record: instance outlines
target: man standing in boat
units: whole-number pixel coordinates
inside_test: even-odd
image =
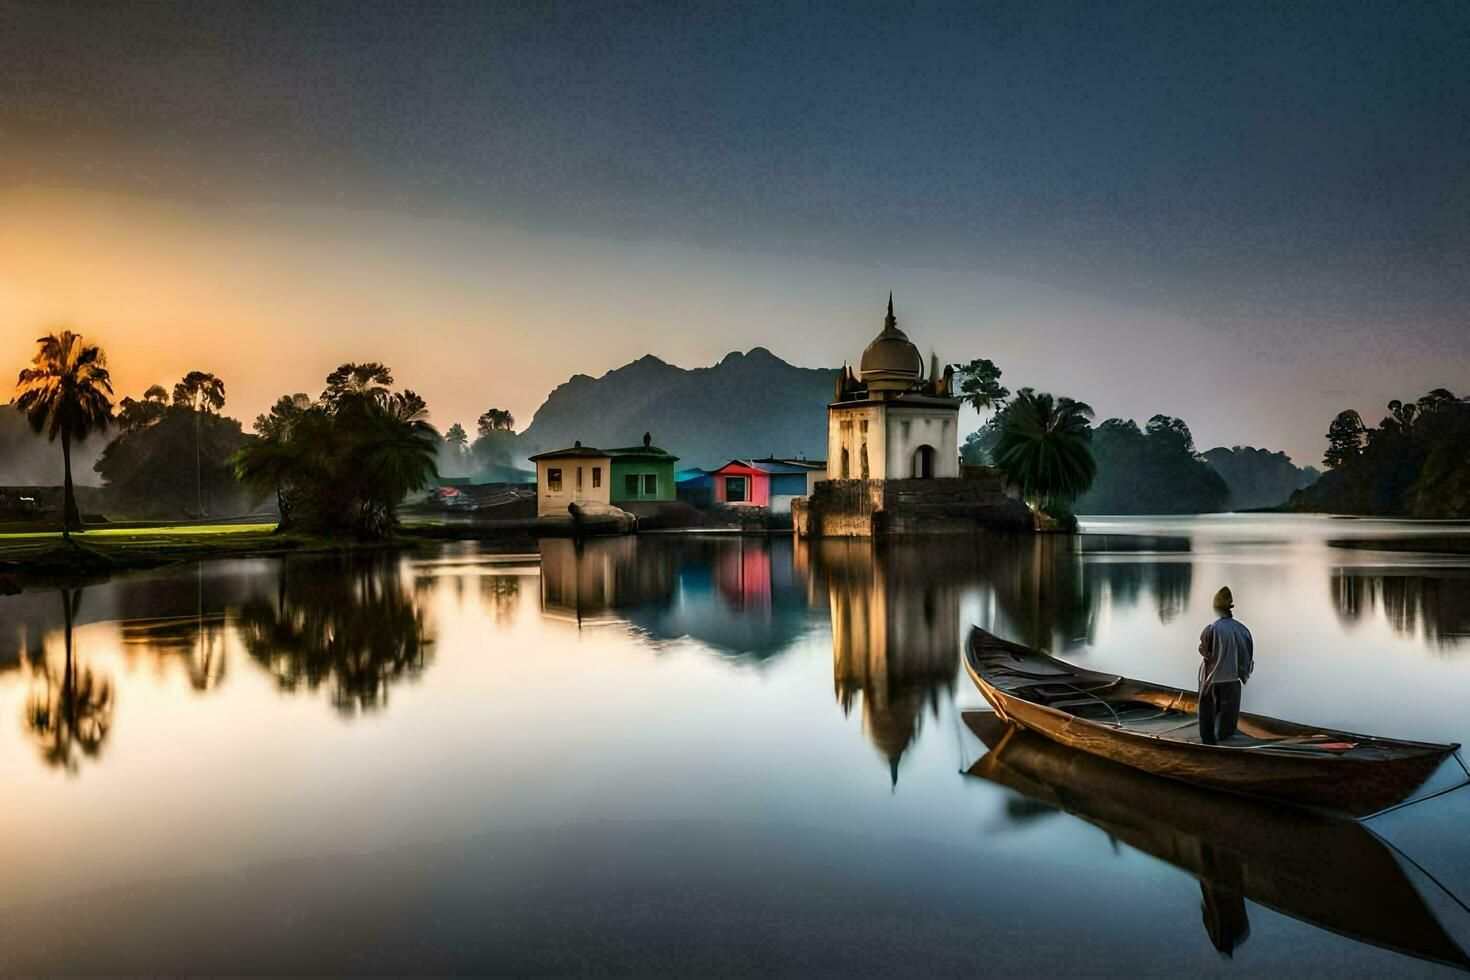
[[[1253,671],[1253,641],[1249,630],[1233,616],[1233,596],[1229,587],[1222,587],[1214,597],[1214,608],[1218,618],[1204,629],[1200,637],[1199,653],[1203,659],[1199,673],[1199,697],[1198,712],[1201,740],[1206,744],[1217,744],[1235,733],[1240,709],[1242,687]]]

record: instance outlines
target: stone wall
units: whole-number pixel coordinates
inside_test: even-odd
[[[1029,508],[1008,494],[999,478],[984,479],[876,480],[826,481],[818,484],[811,496],[793,506],[793,518],[797,533],[805,537],[865,537],[888,534],[950,534],[983,531],[1035,531],[1035,520]]]

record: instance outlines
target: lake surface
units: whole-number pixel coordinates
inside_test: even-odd
[[[1468,788],[1345,829],[1088,765],[1024,740],[991,751],[960,719],[983,702],[959,664],[970,623],[1098,669],[1190,687],[1213,592],[1228,583],[1257,642],[1257,671],[1244,696],[1248,710],[1352,730],[1438,741],[1470,740],[1470,559],[1465,526],[1243,515],[1195,519],[1096,519],[1079,538],[940,540],[888,546],[733,535],[544,542],[538,555],[506,556],[470,543],[414,555],[220,561],[133,575],[72,592],[34,592],[0,599],[0,972],[760,972],[1335,974],[1436,973],[1470,943],[1470,811]],[[1465,778],[1456,764],[1426,794]]]

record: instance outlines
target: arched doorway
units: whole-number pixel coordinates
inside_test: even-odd
[[[921,445],[915,451],[913,459],[913,478],[920,479],[934,479],[935,453],[933,448],[927,445]]]
[[[845,481],[850,477],[849,454],[848,449],[844,447],[841,451],[840,458],[840,478]]]

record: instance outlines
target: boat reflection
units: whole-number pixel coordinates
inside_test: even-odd
[[[82,589],[58,591],[63,612],[64,657],[60,665],[53,665],[44,653],[31,661],[32,675],[24,710],[25,725],[46,764],[73,773],[78,770],[81,758],[97,758],[111,730],[114,701],[111,680],[80,664],[74,645],[74,622],[81,604]]]
[[[1035,819],[1037,805],[1072,814],[1104,830],[1112,838],[1177,867],[1200,880],[1204,928],[1216,949],[1228,956],[1250,936],[1246,899],[1294,918],[1365,943],[1467,970],[1470,958],[1451,937],[1390,849],[1361,823],[1292,806],[1211,791],[1154,776],[1067,748],[1000,721],[992,712],[965,712],[965,722],[990,748],[967,772],[1022,794],[1035,805],[1022,811],[1025,819]]]
[[[1377,615],[1379,611],[1396,632],[1423,639],[1443,650],[1450,651],[1470,640],[1470,569],[1439,569],[1389,573],[1378,569],[1338,568],[1331,573],[1330,590],[1339,620],[1350,625]]]
[[[238,610],[238,633],[247,652],[274,676],[282,691],[314,690],[330,684],[332,704],[345,716],[385,706],[392,684],[419,675],[427,664],[433,640],[414,591],[404,583],[397,556],[375,555],[281,561],[274,598],[249,598]]]

